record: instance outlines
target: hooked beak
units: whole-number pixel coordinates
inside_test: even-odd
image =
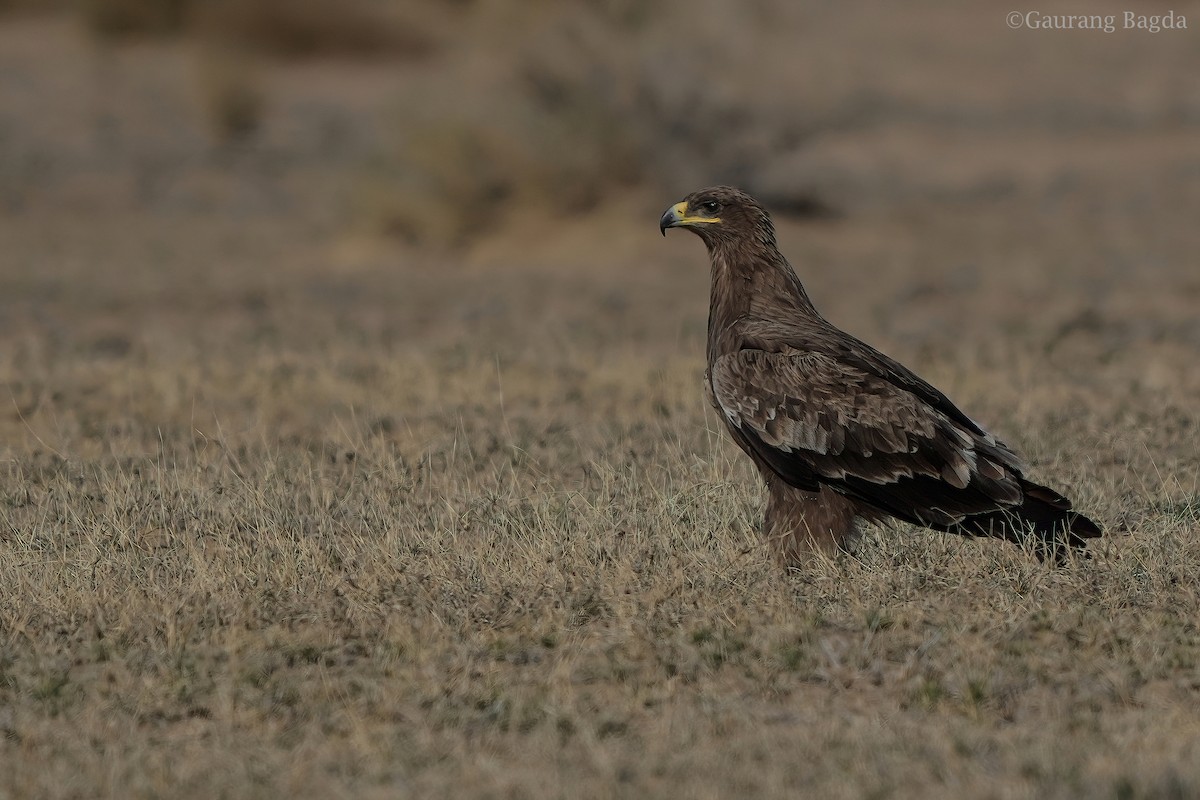
[[[720,217],[708,217],[690,213],[687,201],[681,201],[674,205],[664,213],[660,220],[660,231],[665,235],[666,228],[683,227],[694,229],[702,226],[722,223]]]
[[[670,208],[663,214],[660,220],[660,231],[665,238],[666,229],[682,225],[687,212],[687,203],[681,201]]]

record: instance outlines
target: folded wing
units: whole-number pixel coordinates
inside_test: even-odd
[[[741,443],[792,485],[811,490],[822,484],[903,520],[946,530],[978,516],[1020,507],[1025,500],[1023,465],[1014,453],[981,430],[938,392],[934,401],[950,407],[943,411],[881,369],[857,365],[824,352],[786,348],[776,352],[746,349],[718,358],[711,369],[712,393]]]

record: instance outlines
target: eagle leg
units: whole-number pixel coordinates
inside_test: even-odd
[[[831,554],[846,550],[856,534],[857,506],[853,501],[827,488],[812,492],[795,488],[773,475],[768,478],[768,499],[763,525],[763,533],[771,545],[777,559],[787,568],[800,568],[812,553],[818,551]]]

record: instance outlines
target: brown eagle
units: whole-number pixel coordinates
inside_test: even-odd
[[[1021,458],[956,407],[945,395],[897,362],[832,325],[817,312],[788,261],[777,248],[774,228],[768,213],[749,195],[728,186],[697,191],[664,212],[659,229],[684,227],[701,237],[711,257],[711,300],[707,341],[706,394],[734,439],[756,464],[769,490],[763,530],[785,565],[796,566],[811,549],[843,549],[855,531],[856,520],[890,517],[938,530],[1029,544],[1040,559],[1064,560],[1068,552],[1101,535],[1101,529],[1057,492],[1026,479]]]

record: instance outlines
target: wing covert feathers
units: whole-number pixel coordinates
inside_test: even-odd
[[[935,528],[1014,538],[1007,533],[1018,517],[1037,526],[1048,525],[1078,532],[1075,539],[1099,535],[1095,524],[1071,511],[1065,497],[1023,479],[1023,465],[1015,454],[962,415],[932,406],[904,384],[821,353],[788,347],[775,353],[749,348],[717,357],[710,372],[713,397],[741,444],[792,486],[811,491],[821,484],[903,520]],[[939,392],[940,403],[950,405]]]

